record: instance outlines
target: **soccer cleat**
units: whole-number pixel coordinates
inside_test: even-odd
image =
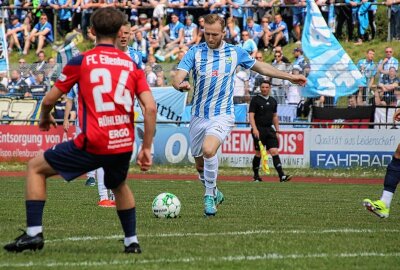
[[[134,242],[135,243],[130,244],[129,246],[125,246],[125,248],[124,252],[127,253],[133,253],[140,254],[142,252],[140,247],[139,244]]]
[[[287,182],[291,180],[292,176],[293,175],[284,175],[280,178],[280,182]]]
[[[96,182],[95,178],[93,177],[88,177],[85,184],[87,186],[95,186]]]
[[[263,181],[261,177],[259,176],[254,176],[253,179],[254,182],[262,182]]]
[[[98,206],[106,208],[116,207],[115,201],[107,199],[103,199],[105,200],[101,200],[98,202]]]
[[[9,252],[21,252],[25,250],[37,250],[37,249],[41,250],[42,249],[44,245],[44,240],[43,235],[42,233],[36,234],[38,235],[32,237],[28,235],[27,235],[25,231],[23,231],[23,234],[18,237],[12,242],[4,246],[4,249],[8,251]]]
[[[206,216],[215,216],[215,215],[217,211],[215,202],[214,197],[209,195],[205,195],[204,198],[204,208],[205,206],[204,212]]]
[[[215,204],[217,208],[220,204],[222,204],[224,200],[224,196],[223,193],[218,190],[217,189],[217,193],[215,197],[214,198]]]
[[[389,208],[387,208],[384,202],[380,200],[372,201],[369,199],[364,199],[363,202],[363,206],[366,207],[367,210],[373,213],[381,218],[385,218],[389,217]]]

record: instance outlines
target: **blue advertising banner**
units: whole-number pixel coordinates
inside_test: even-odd
[[[172,87],[157,87],[155,88],[151,88],[152,93],[157,105],[157,110],[158,112],[157,117],[157,121],[170,121],[172,122],[177,121],[181,121],[183,112],[185,111],[186,102],[187,98],[187,92],[183,93],[176,90]],[[143,121],[143,115],[137,99],[135,99],[135,121]]]
[[[310,151],[310,162],[311,168],[318,168],[331,169],[341,167],[383,167],[387,166],[390,162],[392,158],[393,152],[371,151]]]

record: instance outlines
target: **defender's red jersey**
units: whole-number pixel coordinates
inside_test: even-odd
[[[55,85],[59,89],[66,94],[76,82],[79,85],[78,100],[79,107],[78,112],[79,121],[82,132],[74,139],[74,144],[79,148],[94,154],[115,154],[133,151],[134,135],[134,128],[133,124],[134,110],[134,96],[146,91],[150,91],[143,71],[137,68],[136,64],[123,52],[110,45],[97,45],[95,48],[70,60],[63,70]]]

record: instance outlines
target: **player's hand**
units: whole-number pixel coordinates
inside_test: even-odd
[[[395,113],[394,114],[393,119],[395,122],[399,122],[400,120],[400,109],[397,109]]]
[[[51,127],[52,125],[55,129],[57,126],[57,124],[53,116],[51,115],[47,115],[49,116],[41,116],[39,123],[39,129],[42,131],[48,131]]]
[[[69,120],[64,120],[63,125],[64,132],[68,132],[69,128],[70,125]]]
[[[301,86],[304,86],[306,84],[307,80],[307,79],[304,75],[298,74],[299,75],[295,74],[297,75],[292,75],[292,78],[290,80],[292,83],[297,84]]]
[[[188,81],[184,81],[180,83],[178,87],[178,90],[182,92],[189,91],[190,89],[190,85]]]
[[[259,131],[257,129],[253,129],[252,132],[254,137],[258,139],[259,139]]]
[[[150,168],[152,164],[152,158],[150,149],[141,149],[137,157],[137,163],[142,171],[148,171]]]

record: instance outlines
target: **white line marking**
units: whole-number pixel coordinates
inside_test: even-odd
[[[139,264],[143,265],[150,264],[181,263],[204,262],[219,262],[223,261],[227,262],[269,260],[283,260],[290,259],[294,260],[301,259],[335,258],[344,258],[367,257],[400,257],[400,253],[386,253],[364,252],[358,253],[344,253],[330,254],[326,253],[296,254],[265,253],[260,255],[254,255],[248,256],[244,255],[226,256],[206,258],[202,257],[191,257],[172,259],[146,259],[142,260],[140,259],[122,260],[100,261],[67,262],[40,262],[36,263],[31,261],[26,263],[4,263],[0,264],[0,268],[8,268],[12,267],[16,268],[39,267],[46,267],[50,268],[57,267],[96,267],[108,265],[126,265]]]
[[[157,238],[180,237],[202,237],[225,236],[233,236],[250,235],[257,234],[257,235],[278,234],[340,234],[377,233],[399,233],[400,230],[396,229],[384,229],[380,230],[366,229],[359,229],[345,228],[343,229],[337,229],[315,230],[285,230],[281,231],[277,230],[261,230],[239,231],[224,232],[206,233],[199,233],[195,232],[181,233],[157,234],[150,234],[138,235],[139,238]],[[69,241],[87,241],[100,240],[119,239],[123,239],[124,235],[112,235],[108,236],[97,236],[75,237],[71,237],[59,239],[46,240],[46,243],[62,242]]]

